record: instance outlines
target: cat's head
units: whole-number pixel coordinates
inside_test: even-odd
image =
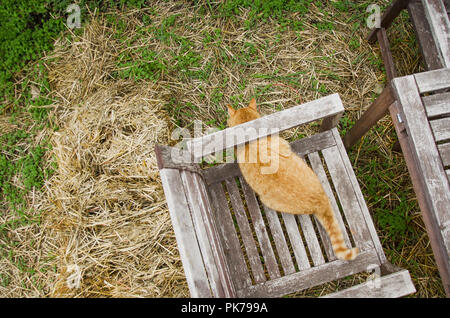
[[[228,105],[228,111],[229,117],[227,123],[229,128],[252,120],[256,119],[260,117],[259,113],[257,111],[256,102],[257,101],[253,98],[250,102],[248,107],[239,109],[237,110],[233,109],[232,107]]]

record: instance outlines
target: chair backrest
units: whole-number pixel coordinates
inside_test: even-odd
[[[427,19],[430,26],[431,34],[433,38],[436,45],[439,57],[444,68],[445,67],[450,67],[450,48],[449,44],[450,28],[450,22],[449,17],[447,11],[448,9],[442,0],[424,0],[422,2]]]
[[[199,162],[199,158],[236,146],[292,128],[315,121],[324,120],[322,126],[323,130],[327,130],[336,126],[344,110],[339,94],[336,93],[282,111],[267,115],[255,120],[210,134],[201,137],[195,138],[187,142],[187,150],[193,154],[194,162]]]

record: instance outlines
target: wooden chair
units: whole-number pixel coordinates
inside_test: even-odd
[[[450,88],[450,68],[425,72],[393,79],[378,98],[356,123],[343,139],[348,149],[367,132],[379,116],[389,110],[411,178],[437,264],[447,296],[450,296],[450,186],[450,92],[444,92]]]
[[[449,43],[450,25],[448,13],[450,12],[450,0],[396,0],[388,7],[381,18],[380,27],[372,30],[368,37],[368,41],[372,43],[378,40],[386,72],[388,82],[397,76],[397,74],[392,56],[386,31],[398,15],[403,9],[407,9],[412,23],[414,27],[415,33],[424,62],[426,70],[432,70],[450,67],[450,48]]]
[[[439,94],[434,97],[424,97],[421,101],[417,96],[425,94],[430,95],[433,90],[445,89],[441,85],[447,85],[446,78],[448,71],[444,70],[439,72],[418,74],[411,77],[404,77],[395,84],[390,83],[397,75],[392,56],[390,50],[386,30],[403,9],[407,9],[414,28],[417,40],[423,57],[425,68],[429,71],[450,68],[450,21],[449,17],[450,7],[450,0],[395,0],[387,9],[381,18],[381,27],[373,30],[368,37],[369,42],[373,42],[377,39],[379,43],[388,81],[388,85],[377,99],[361,117],[344,138],[344,144],[347,150],[357,141],[390,110],[398,134],[400,129],[404,132],[404,124],[397,121],[402,115],[397,113],[395,104],[409,112],[410,103],[401,103],[399,98],[412,94],[416,100],[415,103],[425,105],[427,115],[430,123],[446,123],[439,126],[448,132],[449,124],[443,117],[447,116],[444,109],[448,109],[448,98],[443,94]],[[420,184],[417,178],[422,178],[422,182],[434,182],[431,176],[422,176],[420,171],[423,167],[413,161],[419,157],[413,158],[413,154],[420,145],[412,136],[404,136],[398,135],[399,141],[393,145],[393,149],[400,150],[401,138],[403,138],[403,144],[401,148],[404,154],[431,242],[437,263],[447,296],[450,297],[449,244],[446,222],[448,222],[448,208],[441,206],[440,211],[429,201],[433,194],[423,194],[422,192],[438,193],[436,189],[427,189],[426,185]],[[442,164],[449,165],[445,155],[448,151],[448,147],[440,141],[436,141],[429,146],[438,150],[432,153],[437,156],[438,152],[442,157]],[[426,117],[422,116],[421,121],[429,135],[428,139],[433,137]],[[435,104],[439,98],[440,112],[438,116],[432,112],[435,106],[428,106],[433,99]],[[423,87],[418,87],[417,77],[422,85],[429,85],[434,88],[424,92]],[[399,91],[402,85],[410,85],[412,92]],[[439,184],[440,191],[447,191],[448,185]],[[436,168],[439,174],[445,175],[440,166]],[[435,81],[442,80],[441,84]],[[433,79],[432,76],[440,76]],[[441,183],[446,181],[440,179]],[[440,116],[442,120],[437,120]]]
[[[185,151],[162,145],[155,147],[162,182],[191,297],[278,297],[358,273],[374,270],[382,276],[326,296],[328,297],[398,297],[416,292],[408,271],[394,266],[387,261],[359,186],[336,126],[344,109],[338,93],[314,101],[260,118],[250,122],[190,140]],[[354,261],[336,260],[327,235],[315,218],[308,215],[297,216],[276,212],[264,206],[242,177],[237,163],[226,163],[203,169],[194,162],[203,157],[272,134],[304,124],[322,120],[322,132],[291,143],[292,149],[309,163],[320,179],[330,199],[348,246],[359,247],[360,253]],[[255,128],[269,128],[254,135],[248,132]],[[225,138],[228,142],[224,147]]]

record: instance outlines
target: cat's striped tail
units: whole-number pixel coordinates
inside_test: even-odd
[[[326,231],[330,239],[334,252],[335,256],[339,259],[344,260],[351,260],[355,259],[359,252],[358,248],[348,249],[345,243],[342,232],[337,222],[330,204],[324,213],[317,213],[315,214],[318,219]]]

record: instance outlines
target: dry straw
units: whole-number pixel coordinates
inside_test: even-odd
[[[42,223],[12,232],[21,243],[22,256],[35,268],[46,267],[47,271],[34,275],[40,288],[22,288],[36,285],[3,258],[0,264],[1,270],[12,274],[13,280],[7,290],[0,289],[2,295],[11,296],[96,297],[180,297],[189,295],[153,153],[154,143],[174,143],[168,137],[176,123],[190,127],[193,119],[225,123],[227,103],[242,106],[256,95],[262,114],[274,112],[332,93],[340,93],[349,120],[357,119],[383,87],[384,73],[372,62],[379,54],[377,47],[368,45],[364,38],[368,28],[354,29],[348,16],[326,16],[311,3],[307,16],[291,15],[292,20],[302,20],[304,30],[282,29],[278,22],[270,20],[249,30],[244,27],[250,11],[242,9],[232,20],[214,17],[205,9],[200,16],[189,1],[156,1],[148,9],[110,13],[122,21],[124,28],[120,39],[116,39],[117,29],[106,22],[105,16],[92,15],[80,35],[69,40],[62,38],[57,41],[55,51],[45,59],[54,98],[52,122],[60,128],[57,132],[45,131],[37,139],[49,136],[53,149],[47,156],[56,160],[59,169],[44,186],[44,193],[33,193],[30,202],[35,211],[42,211]],[[142,36],[142,14],[151,14],[152,25],[158,28],[168,16],[176,15],[176,25],[169,31],[190,41],[190,50],[202,58],[202,63],[188,70],[209,72],[206,79],[184,77],[173,71],[163,71],[158,81],[129,81],[116,79],[111,75],[118,70],[117,60],[120,54],[129,54],[139,61],[138,48],[144,47],[177,66],[174,55],[184,54],[180,43],[171,38],[166,41],[157,40],[154,35]],[[395,257],[395,264],[404,267],[411,258],[417,260],[418,266],[413,277],[418,292],[415,296],[428,297],[442,294],[427,237],[424,233],[415,246],[407,246],[401,251],[389,250],[388,258]],[[410,48],[399,41],[393,44],[400,75],[417,71],[419,61],[416,48]],[[377,147],[384,156],[378,160],[390,160],[397,155],[390,150],[394,140],[373,130],[364,138]],[[412,30],[401,25],[389,34],[400,39],[411,34]],[[422,233],[423,229],[419,211],[412,211],[415,232]],[[387,182],[400,182],[408,176],[404,165],[396,168],[396,180]],[[313,24],[318,21],[334,23],[334,30],[319,30]],[[343,285],[339,282],[313,290],[313,296]],[[367,163],[370,159],[361,155],[357,146],[355,165]],[[386,131],[392,131],[391,120],[387,117],[378,123]],[[287,138],[299,133],[310,134],[315,128],[308,127],[288,133]],[[386,200],[394,202],[400,201],[396,193],[386,193]],[[218,29],[221,35],[206,44],[205,35],[215,35]],[[244,67],[235,61],[246,56]],[[414,200],[413,192],[408,185],[409,200]],[[288,81],[294,73],[297,86]],[[384,246],[389,243],[381,236]]]
[[[109,74],[114,69],[117,43],[111,37],[111,31],[102,20],[93,19],[81,36],[72,43],[61,45],[52,57],[57,59],[49,66],[51,83],[61,102],[55,105],[55,124],[62,128],[52,135],[53,155],[58,165],[57,172],[46,185],[46,196],[39,206],[44,212],[47,231],[56,252],[55,262],[58,274],[49,294],[58,297],[130,297],[187,296],[188,294],[172,228],[157,170],[156,160],[153,151],[156,142],[168,143],[168,117],[162,109],[163,104],[157,86],[153,84],[111,80]]]

